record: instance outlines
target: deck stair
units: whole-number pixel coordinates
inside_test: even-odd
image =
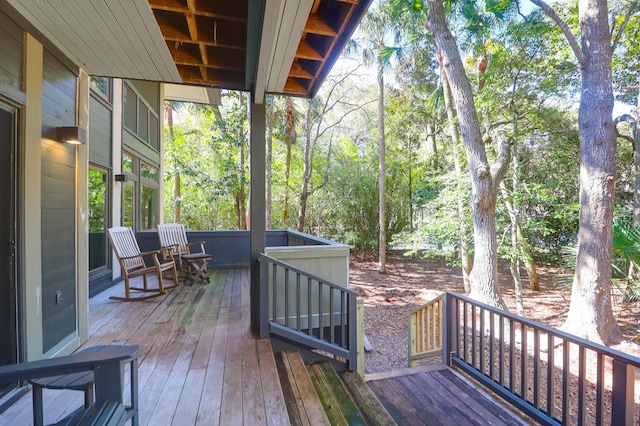
[[[305,365],[299,352],[292,351],[279,353],[276,360],[290,420],[292,425],[318,425],[322,424],[331,425],[392,425],[396,424],[377,398],[358,374],[354,372],[345,372],[338,374],[329,362],[321,362]]]

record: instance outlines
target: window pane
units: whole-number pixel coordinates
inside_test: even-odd
[[[123,153],[122,164],[122,168],[124,172],[134,173],[133,172],[133,158],[129,155],[125,153]]]
[[[107,77],[103,77],[91,76],[90,78],[90,82],[91,86],[106,96],[108,96],[108,79]]]
[[[89,270],[91,271],[107,265],[106,235],[107,191],[107,176],[106,172],[90,169],[89,173]]]
[[[146,164],[145,163],[141,163],[141,176],[148,179],[152,180],[157,181],[157,169]]]
[[[137,106],[138,100],[136,95],[134,91],[126,84],[124,84],[123,91],[123,117],[124,125],[130,130],[135,133],[137,132]]]
[[[145,141],[148,142],[149,138],[148,137],[148,115],[149,115],[147,106],[140,99],[139,103],[138,116],[138,136]]]
[[[124,226],[133,227],[134,219],[134,187],[126,184],[123,188],[123,201],[122,224]]]
[[[159,149],[159,128],[158,119],[155,114],[151,113],[149,116],[149,144],[157,150]]]
[[[142,187],[141,194],[141,230],[145,230],[154,229],[156,226],[156,189],[151,188],[147,187]]]

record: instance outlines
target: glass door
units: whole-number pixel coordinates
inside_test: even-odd
[[[18,362],[18,333],[17,310],[17,289],[15,273],[16,251],[16,180],[15,161],[17,141],[17,120],[18,112],[16,108],[0,102],[0,343],[0,365],[14,364]],[[16,386],[14,384],[9,386],[0,386],[0,398]]]
[[[89,195],[88,199],[89,215],[89,264],[90,276],[104,271],[108,269],[108,251],[106,234],[106,230],[108,226],[108,196],[109,192],[108,183],[108,171],[91,166],[89,170],[89,182],[88,187]]]

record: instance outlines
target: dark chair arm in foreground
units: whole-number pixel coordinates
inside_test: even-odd
[[[96,406],[109,402],[123,405],[124,373],[124,367],[126,363],[131,363],[131,391],[132,405],[127,411],[127,418],[132,418],[132,425],[137,425],[138,420],[137,411],[137,358],[140,352],[139,345],[108,347],[96,352],[82,352],[77,354],[49,359],[10,365],[0,367],[0,384],[5,384],[54,376],[63,375],[85,371],[93,371],[95,382],[95,390]]]

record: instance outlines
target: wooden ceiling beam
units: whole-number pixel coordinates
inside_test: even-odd
[[[289,77],[285,83],[284,92],[297,95],[304,95],[308,94],[308,89],[301,85],[297,79]]]
[[[247,46],[239,45],[233,45],[217,43],[206,41],[201,41],[196,44],[204,46],[209,46],[222,48],[231,49],[238,51],[245,51]],[[187,43],[193,43],[192,40],[183,36],[181,37],[176,34],[172,34],[171,36],[165,36],[165,40],[168,42]]]
[[[313,79],[314,75],[309,72],[309,71],[305,69],[296,61],[294,61],[291,70],[288,77],[292,77],[308,79]]]
[[[308,59],[311,60],[322,61],[324,60],[323,56],[319,53],[308,43],[304,40],[301,40],[295,55],[296,58]]]
[[[336,36],[336,33],[319,15],[311,13],[304,29],[304,33],[309,33],[327,36],[334,37]]]

